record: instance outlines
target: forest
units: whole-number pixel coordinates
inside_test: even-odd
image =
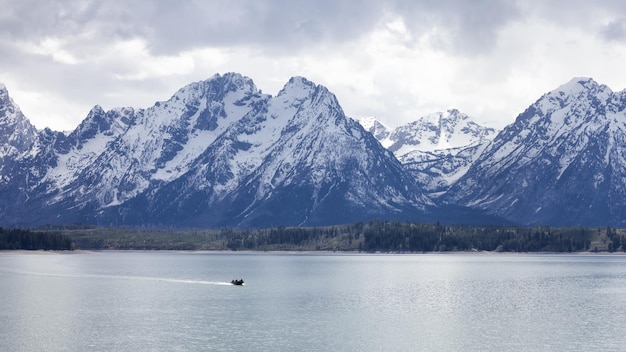
[[[54,234],[46,232],[34,231],[23,229],[9,229],[0,227],[0,250],[73,250],[73,243],[71,238],[61,234]]]
[[[388,221],[370,221],[352,224],[320,227],[280,227],[264,229],[186,229],[98,227],[86,225],[48,226],[38,230],[70,239],[75,248],[89,250],[162,250],[299,251],[343,251],[412,253],[462,251],[529,252],[626,252],[626,231],[607,227],[577,227],[561,228],[541,226],[532,227],[444,225],[439,223],[427,223]]]

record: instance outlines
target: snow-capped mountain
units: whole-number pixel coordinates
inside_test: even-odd
[[[575,78],[566,84],[544,95],[517,117],[516,121],[501,132],[466,173],[450,190],[444,197],[448,202],[470,206],[525,224],[578,225],[600,225],[623,226],[626,222],[626,91],[614,92],[605,85],[601,85],[589,78]]]
[[[364,117],[357,119],[364,129],[372,134],[376,139],[380,141],[384,140],[388,137],[391,132],[391,129],[380,121],[374,117]]]
[[[276,96],[262,94],[249,78],[231,72],[191,84],[178,90],[171,98],[144,109],[117,108],[107,111],[96,105],[78,127],[68,134],[45,129],[37,131],[14,103],[3,85],[0,89],[0,226],[79,222],[112,225],[247,227],[336,224],[373,219],[391,219],[474,223],[499,222],[501,218],[524,224],[625,226],[626,219],[626,91],[616,92],[587,78],[577,78],[540,98],[491,141],[494,132],[455,110],[429,115],[410,124],[392,130],[372,118],[361,122],[371,134],[358,123],[346,117],[333,93],[301,77],[293,77]]]
[[[30,149],[36,139],[37,131],[24,115],[20,109],[11,98],[4,84],[0,84],[0,157],[15,156]]]
[[[455,109],[451,109],[444,112],[438,112],[427,115],[411,123],[396,128],[388,134],[386,138],[380,139],[381,144],[398,156],[402,156],[414,151],[432,151],[464,148],[468,146],[483,142],[492,138],[495,134],[495,129],[486,127],[480,125],[467,115]]]
[[[300,77],[295,77],[290,80],[276,97],[247,95],[245,114],[225,126],[212,143],[194,161],[193,166],[182,176],[164,185],[156,183],[133,201],[118,207],[113,211],[126,218],[139,219],[144,213],[165,223],[183,220],[187,224],[217,226],[235,225],[242,226],[262,226],[324,224],[358,220],[374,216],[387,217],[391,214],[405,214],[421,210],[433,203],[413,186],[406,187],[409,179],[398,162],[355,122],[346,118],[334,95],[325,88]],[[244,107],[241,97],[235,101],[235,106]]]
[[[33,125],[28,121],[19,108],[10,97],[5,86],[0,83],[0,217],[5,218],[4,214],[14,211],[16,204],[23,204],[28,197],[28,187],[30,179],[30,170],[22,165],[19,160],[32,158],[32,151],[37,149],[37,132]]]
[[[432,113],[413,122],[391,130],[373,118],[360,119],[361,124],[377,138],[383,146],[391,150],[403,165],[413,176],[418,185],[432,196],[437,196],[447,189],[467,171],[496,133],[494,129],[480,125],[467,115],[455,109],[451,109],[444,112]]]
[[[107,111],[95,106],[77,129],[68,135],[47,129],[37,132],[10,99],[5,89],[1,97],[3,157],[12,160],[4,164],[1,175],[0,221],[4,224],[27,224],[82,222],[124,225],[213,226],[258,226],[331,224],[376,218],[421,218],[433,203],[411,180],[398,161],[355,121],[346,118],[334,95],[325,88],[300,77],[292,78],[276,97],[261,94],[250,78],[230,73],[191,84],[179,90],[167,101],[159,102],[147,109],[118,108]]]

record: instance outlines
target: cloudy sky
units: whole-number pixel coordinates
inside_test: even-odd
[[[6,85],[12,98],[36,127],[63,130],[73,130],[95,104],[107,109],[119,106],[149,107],[159,100],[167,100],[178,89],[191,82],[207,79],[216,73],[238,72],[250,77],[263,92],[275,95],[291,76],[303,76],[330,89],[338,98],[348,116],[376,116],[391,126],[409,122],[428,113],[456,108],[491,126],[503,127],[543,94],[578,76],[591,77],[618,92],[626,88],[626,0],[546,0],[509,1],[485,0],[369,0],[353,1],[331,0],[306,1],[290,0],[200,0],[108,1],[0,0],[0,81]]]

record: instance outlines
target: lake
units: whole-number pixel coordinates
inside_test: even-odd
[[[624,351],[626,330],[626,256],[614,255],[446,254],[401,255],[157,252],[33,253],[5,252],[0,255],[0,351],[421,351]],[[229,285],[230,279],[245,279],[245,286]]]

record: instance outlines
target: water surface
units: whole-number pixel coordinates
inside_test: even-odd
[[[420,351],[624,351],[623,338],[626,333],[626,256],[596,255],[439,254],[421,255],[254,254],[151,252],[113,252],[58,254],[0,253],[0,351]],[[229,280],[243,277],[247,283],[242,287],[230,285]]]

